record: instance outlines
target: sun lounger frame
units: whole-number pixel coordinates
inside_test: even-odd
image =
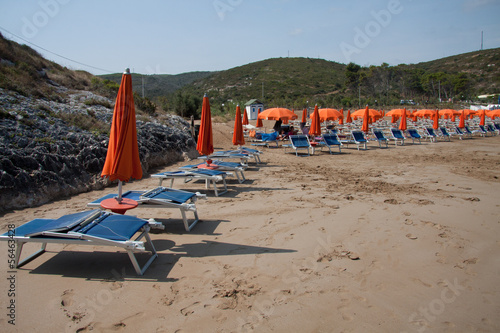
[[[395,142],[395,146],[397,146],[399,140],[401,142],[401,146],[405,145],[404,144],[405,138],[402,131],[400,129],[394,128],[393,128],[390,129],[392,138]]]
[[[206,199],[206,194],[194,193],[176,189],[159,186],[159,187],[149,190],[137,190],[124,192],[121,197],[129,198],[138,202],[138,207],[157,208],[175,208],[180,210],[184,226],[186,231],[191,231],[194,226],[199,222],[199,218],[196,206],[196,200],[201,198]],[[192,195],[189,199],[184,202],[178,202],[174,200],[164,199],[162,198],[148,197],[149,194],[153,194],[155,192],[159,193],[162,192],[167,192],[184,194],[188,194]],[[116,197],[116,194],[108,194],[87,204],[88,207],[95,208],[101,208],[100,204],[103,200]],[[150,219],[149,223],[151,228],[160,229],[164,229],[164,226],[160,223]],[[191,220],[187,217],[187,212],[193,212],[193,217]]]
[[[222,195],[228,191],[227,186],[226,179],[227,175],[232,175],[232,173],[220,171],[215,175],[210,175],[209,170],[205,169],[201,169],[197,170],[189,170],[169,171],[151,175],[151,177],[159,179],[159,186],[162,186],[164,180],[170,180],[170,188],[173,188],[173,184],[175,179],[184,179],[184,184],[193,180],[205,180],[205,185],[206,189],[210,189],[210,185],[212,185],[216,197],[217,196]],[[222,181],[224,189],[222,192],[219,191],[216,182]]]
[[[387,139],[382,131],[382,130],[377,129],[373,129],[372,131],[375,136],[375,140],[378,141],[379,145],[379,148],[382,148],[382,143],[383,141],[386,145],[386,148],[388,148],[388,143],[389,139]]]
[[[421,144],[421,136],[415,128],[410,128],[412,129],[407,129],[407,131],[411,139],[413,144],[415,143],[415,140],[418,140],[419,144]]]
[[[43,231],[36,237],[10,235],[8,232],[0,236],[0,241],[14,241],[16,245],[15,262],[15,267],[19,268],[43,254],[46,250],[47,244],[70,244],[100,246],[113,246],[121,248],[126,251],[137,274],[142,276],[147,269],[158,256],[157,252],[153,244],[149,235],[150,226],[144,219],[144,225],[135,232],[141,232],[135,239],[123,241],[114,240],[88,235],[84,233],[68,231],[67,233],[50,231]],[[21,256],[23,248],[26,243],[41,243],[41,248],[21,260]],[[144,253],[150,252],[151,254],[146,263],[141,267],[134,253]],[[54,219],[35,219],[25,224],[32,223],[40,224],[54,221]],[[113,215],[121,215],[107,212],[103,212],[97,217],[102,217],[102,214]],[[151,250],[146,250],[146,245],[150,247]],[[144,237],[145,241],[141,241]]]

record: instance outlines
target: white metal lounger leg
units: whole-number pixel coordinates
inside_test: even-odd
[[[146,237],[147,243],[152,249],[152,254],[148,261],[144,264],[142,268],[141,268],[133,251],[129,249],[126,250],[137,274],[141,276],[142,276],[147,269],[150,265],[158,256],[158,255],[149,235],[148,230],[148,228],[144,228],[146,229],[135,239],[138,240],[142,238],[142,237]]]
[[[181,213],[182,215],[183,221],[185,228],[186,231],[191,231],[192,228],[199,222],[199,218],[197,212],[198,211],[194,211],[194,219],[192,223],[190,225],[189,223],[185,211],[181,209]]]
[[[20,242],[16,241],[16,253],[15,262],[16,268],[19,268],[33,260],[45,252],[46,247],[47,243],[42,243],[41,248],[24,259],[20,260],[21,253],[24,245],[27,242]]]

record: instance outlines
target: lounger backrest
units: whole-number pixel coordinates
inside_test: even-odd
[[[386,139],[383,133],[381,132],[383,131],[377,130],[373,130],[374,135],[375,135],[378,140],[386,140]]]
[[[340,142],[338,138],[337,134],[323,134],[323,138],[327,145],[340,145]]]
[[[436,135],[433,128],[431,128],[427,127],[426,130],[428,134],[428,135],[432,136],[436,136]]]
[[[352,134],[355,140],[359,142],[365,142],[366,140],[366,139],[362,131],[352,131]]]
[[[408,129],[408,133],[409,133],[411,137],[416,138],[421,138],[420,134],[418,133],[416,129]]]
[[[440,127],[440,130],[444,137],[445,136],[449,136],[449,135],[445,127]]]
[[[394,138],[400,139],[404,139],[403,135],[402,134],[401,130],[395,128],[391,128],[391,132]]]
[[[463,135],[464,134],[462,130],[458,127],[455,127],[455,130],[458,135]]]
[[[290,138],[291,142],[294,147],[310,147],[310,144],[308,139],[306,135],[291,135]]]

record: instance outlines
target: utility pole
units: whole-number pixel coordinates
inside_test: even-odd
[[[481,31],[481,52],[483,49],[483,31]]]
[[[263,99],[262,103],[264,100],[264,82],[262,82],[262,101]]]

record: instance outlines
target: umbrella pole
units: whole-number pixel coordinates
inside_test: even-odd
[[[122,182],[123,181],[119,180],[118,185],[118,197],[116,199],[120,204],[122,200]]]

